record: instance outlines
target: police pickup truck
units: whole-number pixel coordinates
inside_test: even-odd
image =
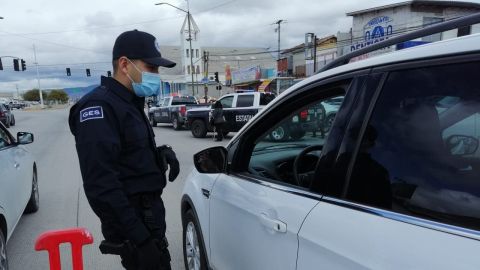
[[[225,95],[219,99],[223,107],[224,116],[226,120],[224,131],[224,136],[229,132],[237,132],[256,114],[266,105],[275,98],[275,95],[271,93],[249,92],[247,93],[237,93]],[[211,106],[206,108],[196,108],[187,111],[187,121],[188,125],[191,129],[192,135],[197,138],[205,138],[208,131],[213,132],[213,127],[209,121],[211,110]]]
[[[200,106],[196,98],[192,96],[171,96],[162,98],[157,102],[156,106],[150,108],[148,114],[150,122],[153,127],[157,126],[157,123],[172,123],[174,130],[180,130],[186,122],[186,114],[187,110]]]

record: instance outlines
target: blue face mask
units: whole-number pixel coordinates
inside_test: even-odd
[[[159,95],[160,91],[161,80],[159,75],[158,74],[142,71],[141,72],[139,68],[129,60],[132,64],[142,75],[142,79],[140,83],[136,83],[127,73],[128,78],[132,81],[132,86],[134,91],[137,96],[142,97],[146,97]]]

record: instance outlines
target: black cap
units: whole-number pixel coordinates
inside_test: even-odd
[[[141,60],[147,63],[155,66],[159,66],[171,68],[177,64],[161,56],[160,49],[155,37],[148,33],[136,30],[132,30],[123,33],[118,36],[115,42],[113,49],[113,60],[118,59],[123,56],[133,60]]]

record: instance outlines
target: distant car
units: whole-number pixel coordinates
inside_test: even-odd
[[[15,125],[15,118],[12,111],[11,110],[10,106],[6,104],[1,104],[0,102],[0,121],[8,128]]]
[[[38,183],[36,162],[32,154],[23,147],[23,145],[32,143],[34,139],[33,134],[24,132],[18,132],[16,140],[1,122],[0,124],[0,269],[8,269],[8,262],[7,258],[6,245],[16,226],[23,213],[31,213],[36,212],[39,208],[39,200]]]
[[[186,121],[186,112],[190,109],[197,108],[206,105],[199,105],[197,99],[193,96],[173,96],[169,97],[161,98],[157,104],[149,109],[149,113],[148,114],[151,125],[155,127],[159,123],[172,123],[172,125],[175,130],[179,130],[185,125]]]

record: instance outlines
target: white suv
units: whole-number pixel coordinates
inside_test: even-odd
[[[196,168],[188,177],[183,193],[181,212],[183,219],[185,265],[187,269],[251,270],[262,269],[480,269],[480,76],[480,35],[473,35],[395,52],[326,70],[290,88],[248,123],[227,146],[207,149],[193,156]],[[269,133],[300,112],[316,108],[327,99],[343,97],[343,101],[328,133],[323,137],[308,130],[303,138],[277,142],[269,139]],[[476,24],[480,19],[476,14]]]

